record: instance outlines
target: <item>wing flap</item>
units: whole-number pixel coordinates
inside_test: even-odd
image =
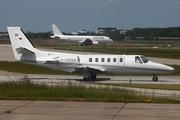
[[[76,69],[80,69],[87,68],[91,71],[96,72],[102,72],[106,71],[106,69],[94,66],[87,66],[79,65],[74,68]]]

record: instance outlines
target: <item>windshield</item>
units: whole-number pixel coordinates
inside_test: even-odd
[[[139,56],[135,56],[135,62],[137,63],[141,63],[142,65],[142,62]]]
[[[142,56],[141,57],[142,61],[145,63],[147,63],[149,61],[146,57]]]

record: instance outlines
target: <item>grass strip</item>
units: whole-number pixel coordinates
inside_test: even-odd
[[[180,91],[180,84],[134,84],[120,83],[90,83],[93,84],[105,85],[112,86],[117,86],[126,87],[137,88],[152,89],[167,90],[171,90]]]
[[[133,93],[129,92],[125,90],[115,89],[101,88],[97,88],[91,87],[87,88],[83,85],[79,85],[69,82],[68,85],[64,85],[60,84],[55,86],[51,86],[44,84],[35,84],[31,82],[28,78],[24,78],[20,80],[15,82],[16,81],[1,82],[0,85],[0,99],[3,100],[42,100],[63,101],[80,101],[101,102],[123,102],[130,103],[128,102],[141,103],[180,103],[180,101],[167,98],[159,98],[137,95]]]

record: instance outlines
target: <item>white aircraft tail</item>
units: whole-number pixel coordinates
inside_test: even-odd
[[[55,37],[55,35],[63,35],[60,30],[59,30],[55,24],[52,24],[52,29]]]
[[[16,60],[19,61],[35,60],[36,54],[35,56],[35,52],[37,52],[37,50],[33,44],[31,42],[26,36],[20,27],[7,27],[8,32],[12,46],[13,52]]]

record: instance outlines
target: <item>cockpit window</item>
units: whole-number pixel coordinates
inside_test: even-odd
[[[145,63],[147,63],[149,61],[146,57],[142,56],[141,57],[142,61]]]
[[[138,63],[142,63],[142,62],[139,56],[136,56],[135,58],[135,62]]]

